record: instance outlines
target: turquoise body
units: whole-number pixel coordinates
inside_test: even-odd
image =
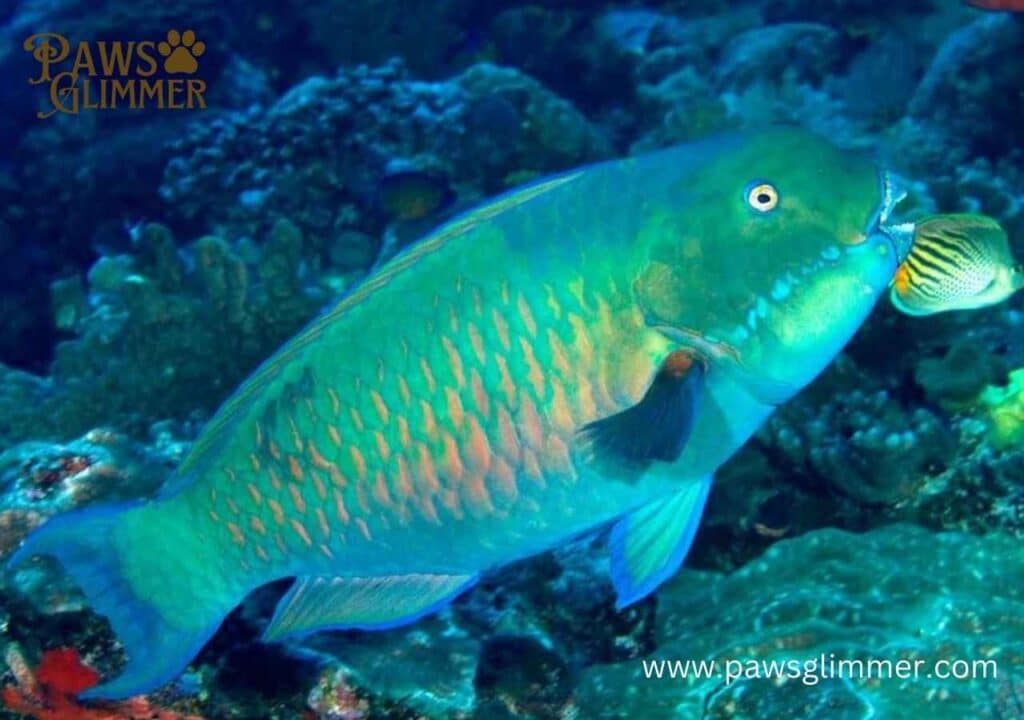
[[[129,507],[98,508],[57,518],[32,535],[14,561],[36,554],[55,554],[114,627],[130,655],[124,674],[91,692],[96,696],[122,696],[149,690],[178,674],[234,606],[257,586],[285,577],[298,578],[266,633],[271,641],[327,628],[391,628],[440,607],[472,584],[479,573],[612,524],[612,570],[620,605],[634,602],[676,570],[693,538],[714,471],[744,443],[769,414],[821,371],[855,331],[887,287],[906,248],[885,226],[895,198],[872,164],[795,130],[723,138],[574,171],[509,193],[440,228],[337,303],[267,362],[217,413],[161,497]]]

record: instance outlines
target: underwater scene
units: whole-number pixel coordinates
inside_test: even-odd
[[[1024,720],[1024,286],[1024,0],[222,0],[0,0],[0,718],[47,720]]]

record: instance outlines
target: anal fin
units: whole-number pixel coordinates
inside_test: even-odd
[[[616,591],[618,608],[622,608],[642,599],[678,570],[693,543],[711,486],[711,476],[689,485],[678,493],[664,500],[644,506],[620,519],[612,528],[610,540],[612,581]]]
[[[439,609],[475,583],[476,575],[448,575],[412,574],[399,576],[367,577],[330,577],[318,576],[300,577],[278,604],[274,616],[264,634],[264,641],[275,641],[329,629],[385,629],[410,623]]]

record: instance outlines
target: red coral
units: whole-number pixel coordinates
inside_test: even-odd
[[[65,695],[74,695],[96,685],[100,678],[96,671],[82,663],[76,651],[72,648],[63,648],[49,651],[43,654],[41,661],[35,672],[35,676],[38,683],[49,691]]]
[[[3,703],[7,708],[39,720],[203,720],[199,717],[185,715],[151,706],[143,696],[116,703],[98,703],[87,706],[78,702],[73,696],[95,685],[99,680],[98,672],[83,663],[74,649],[64,648],[45,652],[31,679],[19,679],[18,684],[5,687],[2,694]]]

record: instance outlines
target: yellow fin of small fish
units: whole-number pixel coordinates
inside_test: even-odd
[[[925,316],[948,311],[978,309],[1002,302],[1024,285],[1024,271],[1014,260],[1005,231],[996,221],[985,216],[970,214],[952,214],[932,217],[917,224],[910,254],[897,270],[890,291],[890,300],[899,311],[912,316]]]

